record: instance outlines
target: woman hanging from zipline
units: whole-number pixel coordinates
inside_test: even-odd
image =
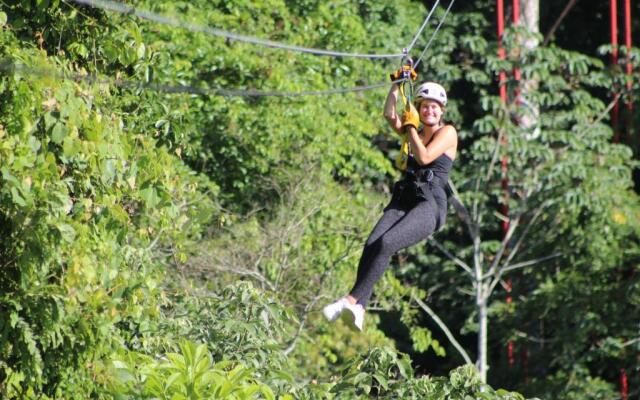
[[[393,83],[384,105],[384,116],[394,130],[405,138],[400,155],[407,155],[398,163],[399,168],[405,170],[403,179],[395,183],[390,203],[386,207],[382,216],[367,239],[359,264],[355,283],[349,294],[323,308],[323,312],[328,321],[334,321],[344,310],[347,323],[359,330],[363,329],[365,309],[372,293],[374,284],[381,278],[393,254],[402,249],[413,245],[429,237],[444,224],[447,211],[447,196],[445,190],[448,180],[448,174],[456,157],[458,139],[455,127],[443,123],[443,116],[447,102],[447,96],[443,86],[427,81],[416,88],[414,96],[414,104],[408,100],[402,118],[398,114],[396,109],[399,93],[406,100],[402,89],[397,83]]]

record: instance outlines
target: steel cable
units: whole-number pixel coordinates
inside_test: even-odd
[[[116,12],[127,15],[133,15],[139,18],[163,24],[186,29],[193,32],[199,32],[234,40],[270,47],[318,55],[338,57],[348,57],[374,59],[380,59],[399,58],[403,57],[403,53],[387,54],[369,54],[342,52],[311,48],[281,43],[274,41],[234,33],[202,25],[187,22],[139,9],[120,3],[108,0],[68,0],[76,3],[92,7]]]
[[[423,23],[414,37],[410,44],[407,48],[407,54],[409,54],[413,48],[418,39],[431,18],[432,15],[438,5],[440,1],[441,0],[436,0],[435,4],[434,5],[425,19]]]
[[[340,94],[370,90],[386,86],[390,83],[400,83],[407,79],[401,79],[390,82],[386,81],[373,84],[352,87],[321,90],[310,90],[294,92],[280,91],[262,91],[251,89],[199,88],[187,85],[174,86],[157,83],[100,78],[96,75],[90,75],[72,72],[70,77],[47,68],[37,68],[16,64],[12,60],[5,59],[0,64],[0,70],[9,71],[21,71],[40,76],[52,76],[64,79],[68,79],[98,83],[112,84],[118,87],[148,89],[168,93],[181,93],[213,96],[236,97],[296,97]],[[288,45],[266,40],[249,37],[198,25],[183,22],[156,14],[138,10],[120,3],[104,0],[69,0],[76,3],[114,11],[126,14],[132,14],[144,19],[192,30],[268,46],[316,54],[340,57],[344,56],[374,58],[401,57],[405,54],[393,55],[381,55],[335,52]],[[429,21],[439,3],[437,0],[427,16],[407,49],[407,54],[414,45]],[[440,21],[414,67],[418,65],[434,39],[455,0],[452,0],[443,17]]]
[[[451,1],[445,12],[443,16],[440,20],[435,30],[430,38],[428,42],[414,66],[414,68],[417,68],[427,51],[430,47],[435,37],[442,25],[455,1],[456,0],[451,0]]]

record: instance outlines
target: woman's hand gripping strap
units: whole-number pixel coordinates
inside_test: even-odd
[[[392,81],[397,75],[397,79],[405,79],[400,85],[400,92],[404,110],[402,117],[401,116],[402,126],[405,127],[411,125],[417,129],[420,121],[418,113],[413,106],[411,101],[412,87],[412,81],[417,80],[417,74],[413,68],[413,63],[411,58],[407,58],[406,64],[403,64],[400,69],[391,74]],[[403,171],[407,170],[407,167],[409,152],[408,136],[406,132],[402,134],[402,142],[400,150],[395,163],[397,168]],[[409,87],[408,95],[407,97],[406,90],[407,84]]]

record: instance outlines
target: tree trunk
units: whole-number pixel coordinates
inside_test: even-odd
[[[527,95],[529,92],[537,90],[538,84],[537,80],[528,79],[520,82],[520,95],[517,101],[519,105],[525,108],[525,110],[521,110],[520,114],[519,125],[528,130],[527,139],[533,140],[540,136],[540,130],[538,126],[539,112],[538,107],[530,102]],[[521,0],[520,17],[520,24],[525,27],[532,33],[539,33],[539,17],[540,15],[539,0]],[[523,38],[522,43],[523,51],[528,52],[536,48],[539,44],[538,40],[533,38]]]
[[[488,358],[488,348],[487,344],[488,336],[488,303],[484,295],[483,284],[479,282],[477,293],[477,304],[479,317],[478,350],[477,368],[478,368],[480,376],[482,382],[487,383]]]
[[[475,270],[476,304],[478,311],[478,320],[479,324],[477,366],[482,382],[486,383],[487,379],[488,363],[488,305],[491,288],[484,280],[484,267],[481,255],[479,236],[474,241],[474,260]],[[527,101],[527,92],[537,89],[538,84],[537,80],[522,80],[520,84],[519,94],[516,100],[520,105],[528,109],[520,114],[519,125],[529,129],[528,139],[536,139],[540,133],[537,127],[539,115],[539,109]],[[520,0],[519,5],[520,12],[516,19],[533,33],[539,33],[539,0]],[[522,41],[522,46],[525,51],[530,51],[539,45],[538,40],[526,37]]]
[[[539,0],[521,0],[521,20],[528,29],[534,32],[539,33],[539,19],[540,13]],[[537,46],[537,40],[536,42],[534,46]]]

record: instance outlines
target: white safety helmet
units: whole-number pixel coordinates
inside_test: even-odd
[[[414,100],[417,105],[423,100],[429,99],[434,100],[438,102],[444,107],[447,103],[447,95],[445,89],[440,85],[436,83],[432,82],[425,82],[417,87],[414,93]]]

